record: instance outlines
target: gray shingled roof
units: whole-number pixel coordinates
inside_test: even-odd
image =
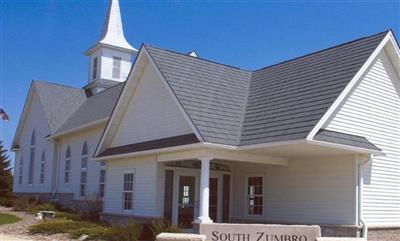
[[[43,106],[49,126],[50,132],[54,133],[57,128],[86,100],[86,96],[84,90],[78,88],[70,87],[52,83],[41,81],[34,80],[32,84],[37,92]]]
[[[116,102],[119,96],[124,85],[125,84],[121,83],[103,91],[98,94],[88,98],[80,106],[56,131],[55,134],[58,134],[84,125],[95,121],[110,117]]]
[[[186,55],[153,47],[146,46],[146,48],[180,102],[202,136],[207,142],[220,143],[234,145],[238,144],[241,124],[244,108],[246,101],[251,72]]]
[[[361,136],[344,133],[333,131],[322,129],[315,135],[314,139],[316,140],[333,143],[357,147],[378,151],[382,151],[382,150],[369,141],[367,138]]]
[[[205,141],[215,143],[233,145],[243,145],[274,142],[278,141],[304,139],[348,84],[386,35],[388,31],[360,39],[252,72],[194,57],[158,48],[145,46],[154,62],[158,67],[190,118]]]
[[[272,66],[258,70],[253,73],[241,138],[241,145],[273,142],[305,138],[340,94],[384,38],[388,32],[384,32],[370,37],[364,38],[298,58]]]

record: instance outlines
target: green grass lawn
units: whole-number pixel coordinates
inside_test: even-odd
[[[8,214],[0,213],[0,225],[6,224],[15,223],[21,220],[22,219],[14,215]]]

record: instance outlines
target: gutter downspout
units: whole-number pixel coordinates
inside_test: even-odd
[[[362,232],[361,237],[367,240],[368,236],[368,227],[367,223],[363,220],[363,193],[364,173],[364,169],[365,165],[369,163],[371,160],[371,155],[369,155],[366,161],[361,161],[359,157],[357,155],[358,171],[358,194],[357,192],[358,200],[358,223],[362,225]]]

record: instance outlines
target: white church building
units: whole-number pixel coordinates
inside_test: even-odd
[[[102,218],[115,224],[131,218],[141,221],[156,219],[166,219],[185,228],[192,228],[193,223],[235,223],[317,224],[321,226],[323,235],[345,236],[359,236],[368,229],[370,233],[400,232],[400,50],[392,30],[382,32],[257,70],[247,70],[222,64],[202,58],[195,53],[181,53],[143,44],[138,51],[128,43],[124,36],[118,0],[112,0],[99,41],[84,53],[90,58],[89,81],[82,89],[41,81],[32,81],[12,145],[15,156],[14,191],[16,195],[37,197],[55,201],[67,206],[79,208],[87,200],[102,200]]]

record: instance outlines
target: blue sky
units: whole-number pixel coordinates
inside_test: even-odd
[[[186,52],[194,49],[201,57],[247,69],[256,69],[298,56],[392,28],[399,39],[400,31],[400,0],[388,1],[381,0],[371,1],[213,1],[143,1],[120,0],[122,14],[126,38],[133,46],[138,48],[142,42],[165,48]],[[77,87],[83,87],[87,82],[88,59],[82,53],[95,43],[100,34],[108,3],[100,0],[79,1],[75,0],[0,0],[0,106],[9,112],[11,122],[0,122],[0,139],[4,140],[6,147],[9,148],[12,140],[31,80],[36,79],[60,83]]]

